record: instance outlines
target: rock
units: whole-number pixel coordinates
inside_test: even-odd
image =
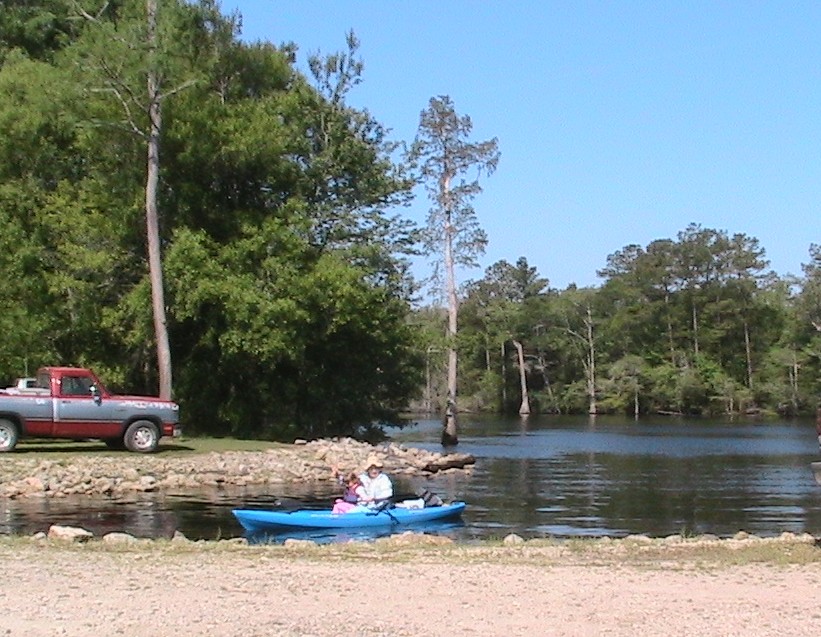
[[[106,477],[94,479],[93,488],[94,492],[101,494],[107,494],[111,493],[114,489],[114,483],[111,479]]]
[[[138,542],[139,539],[127,533],[117,532],[112,532],[103,536],[102,541],[108,544],[129,544]]]
[[[89,540],[93,537],[93,533],[87,530],[81,528],[68,526],[52,525],[48,531],[48,538],[54,540],[72,542],[85,542]]]
[[[26,493],[41,492],[45,491],[46,488],[43,480],[36,476],[27,477],[24,481],[25,489]]]
[[[453,544],[454,542],[451,538],[444,536],[407,531],[400,534],[394,534],[386,538],[378,538],[374,543],[398,546],[439,546]]]
[[[139,481],[139,487],[138,487],[140,491],[149,492],[154,491],[157,487],[157,481],[155,477],[149,475],[147,476],[142,476]]]
[[[223,539],[219,540],[218,544],[237,545],[242,545],[240,546],[248,545],[248,540],[243,537],[238,537],[236,538],[231,538]]]
[[[511,533],[506,536],[503,540],[503,544],[508,545],[518,545],[524,543],[524,539],[520,536],[516,534]]]
[[[476,461],[471,455],[459,453],[441,454],[390,443],[376,447],[344,436],[335,440],[297,440],[294,445],[276,447],[257,452],[247,451],[217,452],[198,454],[183,458],[131,454],[72,458],[70,463],[46,461],[28,463],[25,458],[4,458],[4,474],[0,490],[0,498],[63,498],[73,494],[85,495],[98,494],[119,498],[138,492],[176,490],[207,486],[218,487],[225,485],[247,486],[285,483],[324,482],[331,479],[330,467],[335,464],[343,472],[361,468],[369,455],[374,454],[383,460],[387,472],[392,474],[425,476],[444,471],[458,470],[467,472]]]
[[[315,542],[308,540],[303,540],[292,538],[288,538],[283,542],[283,547],[288,548],[294,549],[305,548],[310,548],[318,546]]]
[[[122,479],[130,481],[135,481],[139,479],[139,474],[136,468],[130,467],[122,471]]]
[[[183,533],[176,529],[171,539],[171,543],[189,543],[190,541]]]

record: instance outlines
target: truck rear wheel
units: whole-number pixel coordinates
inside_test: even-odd
[[[129,425],[125,433],[123,438],[125,446],[129,451],[141,453],[149,453],[153,452],[157,449],[160,437],[158,427],[153,423],[146,420],[138,420]]]
[[[13,450],[17,443],[19,434],[16,425],[11,421],[7,419],[0,419],[0,452],[8,452]]]

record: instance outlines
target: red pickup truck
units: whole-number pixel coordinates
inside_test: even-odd
[[[155,451],[162,436],[180,436],[179,408],[176,403],[154,397],[114,395],[108,392],[91,370],[71,367],[44,367],[37,371],[35,386],[22,391],[0,390],[0,452],[12,451],[21,437],[103,440],[110,448],[123,448],[136,452],[147,453]]]

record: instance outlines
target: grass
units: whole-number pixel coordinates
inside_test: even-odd
[[[190,451],[197,453],[203,453],[233,451],[263,451],[290,446],[283,443],[257,440],[243,440],[232,438],[194,437],[184,437],[165,443],[161,442],[159,452]]]
[[[543,568],[579,565],[591,567],[629,566],[649,569],[680,570],[708,570],[758,565],[779,568],[821,568],[821,549],[814,544],[800,541],[766,540],[757,539],[742,542],[685,540],[673,544],[661,542],[639,544],[628,541],[602,542],[592,539],[566,541],[554,540],[535,540],[519,545],[508,546],[495,542],[479,542],[468,545],[453,544],[447,545],[407,544],[359,542],[344,544],[286,546],[280,545],[246,545],[236,541],[184,542],[180,543],[167,540],[147,540],[132,544],[108,544],[96,539],[84,544],[67,544],[51,541],[38,541],[28,537],[0,536],[0,557],[15,554],[77,552],[89,555],[91,560],[96,553],[110,553],[148,557],[152,555],[166,559],[227,554],[255,559],[303,559],[311,561],[354,563],[376,558],[394,563],[428,563],[442,565],[492,564]]]
[[[193,453],[204,453],[234,451],[262,451],[289,446],[282,443],[254,440],[243,440],[232,438],[184,437],[173,439],[163,438],[156,453],[165,456],[189,455]],[[105,456],[119,456],[128,452],[109,449],[102,441],[73,441],[46,439],[25,439],[20,441],[13,453],[15,455],[21,454],[27,457],[41,454],[49,459],[80,454],[91,454]]]
[[[427,536],[408,541],[401,535],[370,542],[318,544],[304,542],[288,546],[280,544],[248,544],[240,539],[182,542],[165,539],[141,540],[135,543],[103,543],[99,537],[82,544],[38,540],[25,536],[0,536],[0,555],[23,550],[119,553],[143,555],[237,554],[275,559],[300,558],[310,560],[352,562],[377,558],[395,563],[420,562],[444,564],[493,564],[526,565],[539,567],[579,565],[602,567],[615,565],[678,570],[709,569],[761,564],[773,567],[802,567],[821,568],[821,548],[819,541],[808,536],[784,536],[777,538],[724,539],[697,537],[633,540],[605,540],[593,538],[562,539],[546,538],[529,540],[520,544],[508,545],[496,540],[476,541],[466,544],[457,543],[433,544]]]

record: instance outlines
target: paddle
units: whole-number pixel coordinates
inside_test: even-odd
[[[368,512],[368,515],[377,515],[383,512],[387,514],[395,524],[400,524],[400,521],[390,512],[390,508],[393,504],[392,499],[386,499],[375,507],[372,512]]]

